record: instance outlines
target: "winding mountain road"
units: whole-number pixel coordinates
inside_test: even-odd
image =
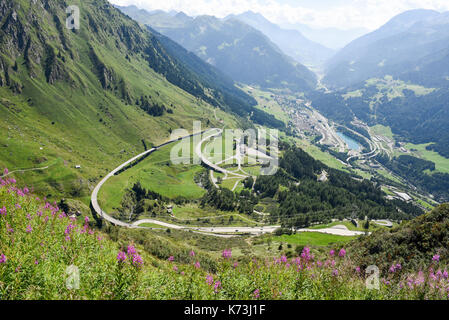
[[[204,157],[201,151],[202,144],[207,140],[215,136],[219,136],[223,131],[222,129],[212,129],[169,141],[159,146],[146,151],[132,158],[119,166],[104,177],[93,190],[91,197],[91,203],[94,210],[99,216],[117,226],[129,228],[151,229],[152,228],[141,227],[142,224],[154,224],[177,230],[190,230],[198,233],[211,235],[219,237],[230,237],[236,235],[229,235],[231,233],[242,233],[255,235],[259,235],[265,233],[271,233],[281,226],[249,227],[194,227],[182,226],[151,219],[142,219],[131,224],[119,220],[112,217],[102,210],[98,202],[98,194],[104,184],[118,172],[135,161],[157,150],[162,147],[180,140],[191,137],[211,131],[218,130],[218,132],[211,135],[207,135],[196,147],[196,151],[198,155],[205,164],[223,173],[245,177],[217,166]],[[228,234],[228,235],[223,235],[223,233]]]

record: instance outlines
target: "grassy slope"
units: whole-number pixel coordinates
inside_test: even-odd
[[[109,229],[110,236],[92,230],[92,224],[67,218],[55,207],[40,200],[29,194],[20,196],[21,191],[8,181],[6,186],[0,186],[0,279],[0,299],[212,299],[388,299],[446,299],[447,280],[443,278],[424,278],[424,285],[412,283],[421,275],[398,272],[391,273],[381,282],[379,290],[367,290],[363,273],[357,273],[353,259],[329,256],[326,250],[312,250],[311,255],[305,249],[300,260],[283,257],[274,260],[267,256],[266,247],[249,246],[241,239],[216,239],[190,233],[174,231],[170,234],[164,231]],[[426,222],[447,218],[447,208],[442,207],[440,211],[415,221],[416,232],[429,227]],[[78,290],[70,290],[66,287],[68,276],[65,270],[72,265],[78,267],[80,272],[80,285]],[[188,252],[196,246],[208,247],[211,255],[195,249],[196,254],[193,258]],[[233,248],[230,260],[221,258],[220,250]],[[133,245],[143,262],[136,261],[127,246]],[[117,253],[122,250],[127,254],[126,263],[117,261]],[[212,276],[214,281],[210,286],[206,281],[206,275]],[[342,244],[335,243],[332,247],[338,251]],[[250,254],[249,247],[262,249]],[[411,278],[411,289],[403,285]],[[354,248],[348,247],[348,253],[353,253]],[[438,284],[441,290],[432,289]],[[167,261],[171,255],[174,262]],[[214,288],[216,281],[221,282]]]
[[[211,116],[215,108],[201,101],[170,83],[161,75],[153,71],[140,55],[129,54],[130,62],[126,58],[126,50],[123,44],[103,34],[93,35],[86,15],[82,15],[80,32],[74,33],[64,30],[64,34],[74,56],[73,61],[62,47],[50,15],[45,10],[39,12],[23,2],[22,7],[24,12],[19,11],[19,15],[24,15],[29,9],[43,21],[48,38],[47,42],[65,57],[64,67],[74,82],[56,81],[54,85],[48,83],[43,73],[38,71],[34,78],[29,78],[29,72],[23,64],[23,55],[18,57],[18,70],[9,74],[14,81],[23,85],[22,95],[16,95],[6,88],[0,86],[0,165],[14,170],[20,168],[34,168],[55,163],[49,170],[31,172],[17,178],[31,185],[41,194],[56,197],[63,194],[86,200],[93,182],[122,162],[143,150],[142,139],[149,143],[157,144],[168,140],[170,128],[191,128],[193,120],[202,120],[204,127],[220,124]],[[123,79],[135,98],[148,94],[156,101],[172,108],[174,113],[155,118],[146,114],[136,106],[129,105],[115,93],[109,90],[104,90],[94,72],[87,45],[91,45],[102,62],[115,73],[116,77]],[[92,12],[92,2],[73,1],[80,6],[82,12]],[[217,110],[217,114],[225,123],[234,124],[235,120],[225,113]],[[74,170],[77,164],[83,165],[81,170]],[[10,58],[10,66],[15,62]],[[37,36],[30,32],[32,38]]]
[[[331,244],[338,244],[342,245],[347,243],[356,238],[357,237],[352,237],[333,235],[320,233],[310,232],[305,232],[292,235],[283,235],[278,237],[274,237],[275,241],[287,243],[296,245],[309,246],[327,246]]]

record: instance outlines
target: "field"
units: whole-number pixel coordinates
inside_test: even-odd
[[[184,197],[188,199],[196,199],[201,197],[206,191],[200,187],[195,183],[194,178],[196,174],[203,170],[200,165],[196,165],[172,164],[170,160],[170,153],[174,144],[163,147],[156,151],[132,168],[118,175],[111,178],[103,187],[100,191],[99,198],[101,204],[105,211],[112,211],[120,206],[121,200],[127,188],[132,187],[134,183],[140,182],[143,188],[162,194],[169,198]],[[187,143],[188,141],[180,142],[181,143]]]
[[[409,150],[414,154],[421,158],[435,163],[435,165],[436,171],[444,173],[449,173],[449,159],[445,158],[437,153],[438,152],[426,150],[426,147],[432,143],[424,144],[422,144],[418,145],[409,143],[404,147]]]
[[[315,232],[302,232],[292,235],[283,235],[278,237],[274,237],[274,241],[285,243],[289,243],[294,245],[311,246],[327,246],[331,244],[346,244],[357,237],[340,236],[321,233]]]
[[[273,115],[277,119],[283,121],[286,125],[288,122],[288,117],[281,106],[272,97],[272,93],[248,86],[245,86],[241,89],[254,97],[258,103],[256,107],[257,108],[267,113]]]

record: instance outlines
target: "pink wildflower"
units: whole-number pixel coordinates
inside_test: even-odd
[[[216,281],[214,287],[214,292],[217,293],[218,293],[218,292],[221,287],[221,283],[220,281]]]
[[[137,253],[135,247],[132,245],[128,245],[127,250],[128,255],[132,255]]]
[[[121,251],[120,251],[117,256],[117,259],[119,263],[121,263],[125,262],[125,261],[127,258],[125,252]]]
[[[143,264],[143,260],[140,255],[136,254],[135,253],[132,257],[132,264],[136,267],[141,267]]]
[[[223,249],[222,256],[224,259],[228,259],[231,258],[232,254],[232,253],[231,249],[225,249],[224,251]]]
[[[253,292],[254,298],[259,299],[260,295],[260,291],[261,290],[257,289]]]

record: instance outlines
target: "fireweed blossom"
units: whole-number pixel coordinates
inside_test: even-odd
[[[132,257],[132,264],[136,267],[141,267],[143,265],[143,261],[140,255],[136,254],[135,253]]]
[[[228,259],[231,258],[232,254],[232,253],[231,249],[225,249],[224,251],[223,249],[222,256],[224,259]]]
[[[257,289],[253,292],[254,298],[259,299],[260,295],[260,291],[261,290]]]
[[[200,262],[197,261],[194,265],[195,268],[199,269],[200,267]]]
[[[333,250],[330,250],[329,254],[332,258],[335,254],[335,250],[331,249]]]
[[[6,263],[7,259],[5,255],[3,254],[1,254],[0,257],[0,264],[2,264]]]
[[[343,248],[342,248],[339,253],[339,257],[345,257],[346,253],[346,250]]]
[[[33,230],[31,226],[32,225],[28,225],[26,228],[26,231],[27,233],[31,233]]]
[[[212,275],[207,275],[206,278],[206,283],[210,286],[212,285],[214,280]]]
[[[4,205],[1,209],[0,207],[0,215],[6,216],[7,214],[7,210],[5,206]]]
[[[221,283],[220,281],[216,281],[214,287],[214,292],[217,293],[218,293],[218,292],[221,287]]]
[[[389,272],[391,273],[394,273],[396,270],[395,265],[393,265],[389,268]]]
[[[127,250],[128,255],[132,255],[137,254],[137,252],[134,246],[132,245],[128,245]]]
[[[168,261],[173,262],[174,261],[174,257],[172,256],[171,255],[168,259]]]
[[[125,262],[127,258],[125,252],[121,251],[120,250],[117,256],[117,260],[119,263],[123,263]]]
[[[437,254],[435,254],[432,259],[432,261],[437,262],[439,262],[440,258],[441,257]]]
[[[190,251],[190,256],[193,257],[195,256],[195,252],[193,251],[194,250]]]

